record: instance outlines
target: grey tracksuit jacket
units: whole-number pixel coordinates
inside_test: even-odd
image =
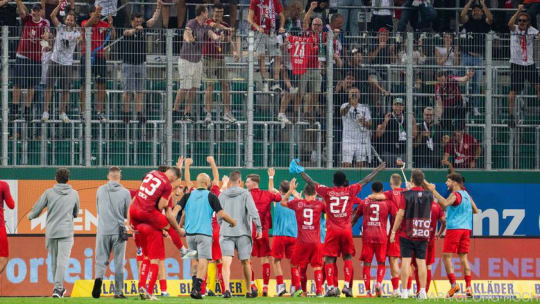
[[[256,232],[262,232],[262,226],[258,211],[251,195],[248,190],[238,187],[234,187],[224,190],[219,197],[220,202],[224,211],[237,221],[236,227],[230,227],[230,225],[221,218],[217,218],[220,225],[220,236],[252,236],[252,222],[254,222],[256,227]]]

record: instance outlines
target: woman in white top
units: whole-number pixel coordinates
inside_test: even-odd
[[[435,47],[435,55],[437,64],[443,66],[455,66],[459,65],[460,60],[459,59],[459,48],[453,44],[453,33],[443,33],[443,47]]]

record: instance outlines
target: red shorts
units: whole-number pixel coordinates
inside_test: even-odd
[[[323,256],[333,257],[337,257],[347,255],[355,255],[355,250],[352,235],[352,229],[346,229],[344,230],[328,230],[325,238],[323,252]]]
[[[446,235],[444,240],[443,251],[445,253],[468,253],[470,245],[470,238],[471,230],[465,229],[451,229],[446,231]]]
[[[301,268],[305,268],[309,263],[313,267],[323,267],[322,254],[322,245],[319,243],[311,244],[297,243],[294,247],[293,254],[291,258],[291,265],[298,266]]]
[[[165,248],[163,234],[162,230],[158,230],[154,228],[147,224],[140,224],[135,226],[140,236],[144,237],[143,246],[143,254],[147,256],[151,260],[155,259],[164,260],[165,256]]]
[[[271,253],[272,257],[278,259],[282,259],[285,257],[290,260],[293,254],[294,248],[296,242],[296,238],[287,236],[274,236],[272,242],[272,249]]]
[[[390,242],[388,238],[387,247],[387,251],[386,255],[389,257],[399,257],[401,256],[400,249],[400,244],[399,237],[400,236],[396,235],[395,242],[393,243]]]
[[[220,245],[219,240],[219,230],[214,229],[213,231],[212,242],[212,260],[218,260],[222,259],[222,254]]]
[[[434,263],[435,257],[435,240],[433,239],[429,241],[428,244],[426,251],[426,265],[431,265]],[[416,268],[416,259],[413,257],[412,256],[411,265],[414,265]]]
[[[9,251],[8,240],[5,226],[4,225],[0,225],[0,257],[8,257],[9,255]]]
[[[156,209],[149,211],[143,210],[136,205],[132,204],[129,209],[131,222],[134,227],[142,223],[147,224],[157,230],[161,230],[170,224],[164,214]]]
[[[139,261],[143,261],[145,256],[147,256],[147,253],[144,244],[144,239],[140,232],[136,231],[133,235],[133,240],[134,240],[137,252],[136,256],[136,260]]]
[[[378,244],[372,243],[363,243],[362,246],[362,250],[360,260],[364,262],[371,263],[373,259],[373,255],[375,254],[375,257],[378,264],[382,264],[385,263],[386,257],[387,247],[387,243]]]
[[[271,250],[269,237],[268,230],[263,231],[262,235],[263,234],[261,239],[256,239],[256,232],[254,228],[253,233],[253,240],[252,257],[267,257],[271,256]]]

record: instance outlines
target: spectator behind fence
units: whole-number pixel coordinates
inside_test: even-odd
[[[417,125],[418,131],[415,139],[414,152],[414,167],[419,168],[436,168],[440,167],[441,151],[441,138],[442,134],[440,129],[440,125],[434,121],[434,111],[433,107],[426,107],[423,111],[423,121]]]
[[[144,21],[144,17],[138,13],[132,15],[130,22],[131,28],[124,30],[123,34],[124,38],[122,42],[123,48],[121,55],[123,62],[122,66],[123,94],[122,98],[123,104],[123,109],[120,115],[120,119],[127,123],[131,120],[133,111],[131,108],[134,94],[135,109],[139,123],[144,124],[147,119],[144,107],[145,102],[144,97],[145,84],[147,77],[145,62],[146,62],[146,39],[147,29],[153,27],[158,20],[160,15],[162,4],[162,0],[157,0],[157,6],[151,19]]]
[[[64,20],[64,24],[60,23],[57,16],[61,8],[60,3],[50,14],[51,21],[56,28],[56,36],[52,55],[47,77],[47,84],[45,94],[44,111],[42,117],[42,121],[47,121],[49,118],[49,107],[52,95],[52,91],[55,86],[55,82],[58,81],[58,90],[61,91],[60,110],[59,120],[65,123],[70,122],[67,113],[67,106],[69,99],[71,85],[73,81],[73,56],[76,46],[81,39],[81,34],[75,22],[75,14],[71,11],[66,14]]]
[[[458,66],[460,61],[460,55],[459,48],[454,43],[454,38],[452,33],[443,33],[443,45],[440,47],[435,47],[435,56],[437,65],[447,67]]]
[[[318,1],[307,2],[305,7],[305,11],[307,12],[313,4],[312,3],[314,2],[318,4],[315,7],[312,11],[311,16],[313,18],[320,18],[323,22],[324,24],[328,24],[330,21],[330,16],[334,11],[335,13],[335,9],[331,9],[329,6],[329,0],[316,0]]]
[[[13,93],[12,119],[22,118],[23,119],[31,119],[31,106],[34,96],[34,87],[39,84],[41,75],[42,48],[40,44],[42,39],[46,39],[49,32],[49,22],[41,17],[43,12],[41,4],[34,4],[29,14],[27,8],[22,2],[22,0],[16,0],[18,10],[23,26],[16,54],[15,71],[15,75]],[[20,116],[19,107],[21,89],[28,89],[24,110],[22,117]]]
[[[259,68],[262,80],[263,87],[263,91],[268,92],[268,88],[275,90],[279,90],[280,63],[280,51],[276,34],[276,28],[280,34],[285,32],[284,26],[285,24],[285,16],[283,12],[283,8],[280,0],[251,0],[248,15],[248,21],[251,26],[251,30],[255,32],[255,38],[254,42],[255,48],[255,52],[258,58]],[[265,61],[267,57],[274,59],[273,72],[273,78],[270,77],[266,67]],[[276,25],[279,16],[279,29]]]
[[[178,69],[180,77],[180,86],[177,93],[173,111],[173,120],[183,120],[188,122],[192,121],[191,111],[196,91],[200,88],[203,69],[202,56],[202,51],[204,43],[208,38],[215,41],[222,37],[214,33],[211,26],[206,23],[208,16],[208,10],[206,6],[202,5],[197,5],[196,10],[196,17],[188,21],[184,30],[182,47],[180,52],[180,56],[178,60]],[[183,117],[180,116],[180,105],[186,99],[186,103],[184,108]],[[222,26],[214,23],[213,26],[219,28]]]
[[[407,26],[410,20],[413,29],[421,31],[431,31],[432,23],[435,20],[437,13],[433,7],[430,0],[406,0],[402,6],[401,17],[398,24],[398,32],[402,33],[407,31]],[[420,15],[420,22],[417,22],[418,14]]]
[[[465,76],[459,76],[451,75],[445,71],[439,71],[436,75],[435,93],[436,109],[436,114],[437,120],[439,120],[444,131],[450,131],[454,130],[459,122],[464,122],[467,110],[464,103],[460,90],[460,83],[466,82],[470,80],[474,74],[474,70],[468,70]]]
[[[369,63],[377,65],[375,68],[381,77],[382,82],[388,80],[388,73],[385,67],[380,66],[383,65],[389,65],[396,62],[396,53],[395,46],[389,43],[389,33],[387,28],[383,27],[378,30],[377,37],[377,45],[372,46],[368,52],[368,61]]]
[[[377,126],[376,137],[382,139],[381,144],[383,153],[382,154],[383,161],[385,161],[388,165],[395,168],[397,159],[406,160],[407,122],[407,118],[403,111],[404,109],[404,103],[402,98],[395,98],[393,102],[392,112],[386,114],[382,123]],[[412,124],[413,126],[412,133],[412,137],[415,138],[417,133],[416,121],[413,116]]]
[[[81,49],[81,55],[80,78],[81,79],[80,94],[81,115],[82,117],[85,109],[86,85],[85,86],[86,75],[86,52],[85,33],[86,29],[91,29],[91,55],[91,76],[94,81],[96,96],[96,118],[101,121],[107,120],[104,112],[105,92],[105,86],[107,78],[107,64],[105,47],[110,40],[114,39],[115,31],[112,22],[112,17],[108,17],[108,21],[101,20],[101,15],[102,9],[99,5],[91,8],[90,18],[86,20],[82,21],[83,33],[82,32],[83,41]]]
[[[286,18],[284,27],[286,32],[290,33],[291,32],[296,32],[302,29],[303,20],[303,16],[304,12],[302,4],[300,0],[295,0],[287,2],[289,3],[284,8],[284,14]]]
[[[491,29],[491,25],[493,22],[493,17],[490,11],[487,7],[484,0],[480,0],[480,4],[473,4],[474,0],[469,0],[461,12],[460,21],[463,26],[464,31],[467,33],[467,39],[462,42],[463,53],[462,54],[462,65],[469,66],[484,66],[485,41],[485,36]],[[480,94],[483,81],[483,71],[479,70],[475,70],[475,74],[471,84],[471,94]],[[474,115],[480,115],[479,109],[480,103],[479,97],[473,96],[471,99]],[[468,11],[472,4],[472,12],[470,18],[468,15]]]
[[[75,11],[75,0],[41,0],[40,2],[44,11],[44,18],[52,22],[51,15],[55,8],[60,7],[57,14],[57,18],[60,22],[64,23],[66,17],[70,11]]]
[[[362,167],[371,162],[371,114],[368,106],[364,104],[360,104],[360,93],[357,87],[352,87],[348,92],[348,103],[341,104],[340,114],[342,119],[343,127],[342,158],[342,167]]]
[[[218,24],[219,26],[214,29],[215,33],[221,37],[221,40],[214,41],[209,38],[206,39],[202,50],[203,54],[204,71],[208,81],[205,93],[205,108],[206,112],[205,119],[206,124],[212,122],[212,106],[213,100],[214,84],[219,81],[221,87],[224,110],[223,120],[230,123],[236,122],[236,118],[232,115],[231,108],[231,93],[230,95],[231,86],[229,78],[228,68],[225,63],[224,56],[229,45],[234,57],[235,61],[239,62],[239,50],[233,38],[233,29],[223,20],[224,8],[220,3],[213,6],[213,16],[206,21],[206,25]]]
[[[530,18],[531,22],[530,21],[532,27],[537,28],[537,16],[540,12],[540,1],[536,0],[525,0],[522,2],[527,10],[528,11],[526,11]]]
[[[344,27],[343,31],[346,35],[355,36],[359,36],[360,32],[360,28],[358,16],[361,11],[360,9],[347,7],[348,6],[360,6],[369,5],[366,0],[337,0],[338,9],[338,13],[343,16],[343,21]]]
[[[476,162],[481,154],[481,146],[479,145],[474,137],[465,131],[465,124],[463,121],[456,130],[455,129],[451,138],[447,135],[443,136],[443,144],[445,144],[445,152],[441,164],[448,167],[449,157],[452,157],[452,163],[455,168],[476,168],[477,166]]]
[[[380,28],[385,27],[392,33],[394,27],[393,24],[393,9],[389,8],[394,6],[394,0],[372,0],[372,16],[369,30],[376,33]]]
[[[515,113],[515,104],[516,94],[520,94],[525,86],[525,82],[529,82],[530,85],[536,86],[537,96],[537,101],[540,101],[540,78],[534,62],[534,39],[540,39],[540,35],[538,30],[530,25],[530,17],[527,13],[523,12],[523,5],[519,5],[517,12],[513,15],[508,24],[511,34],[510,46],[511,50],[511,56],[510,60],[511,66],[511,87],[508,98],[509,121],[508,126],[514,128],[516,124]],[[518,25],[514,24],[518,19]]]

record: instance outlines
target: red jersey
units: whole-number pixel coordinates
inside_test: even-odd
[[[105,21],[101,20],[95,24],[91,27],[92,31],[92,39],[91,43],[92,55],[95,55],[97,57],[104,57],[103,51],[105,50],[103,46],[111,24]],[[82,38],[83,38],[82,46],[81,50],[81,54],[84,55],[86,50],[84,38],[85,39],[84,25],[90,20],[85,20],[80,24],[83,28]],[[101,49],[94,53],[94,51],[99,48]]]
[[[463,105],[462,98],[460,91],[460,87],[458,82],[454,79],[458,76],[448,76],[446,82],[441,84],[436,83],[435,90],[436,98],[440,98],[445,108],[450,107],[461,106]]]
[[[5,225],[4,218],[4,207],[3,203],[4,201],[9,209],[13,209],[15,206],[15,204],[10,192],[9,186],[6,182],[2,181],[0,181],[0,203],[2,204],[0,208],[0,225],[3,226]]]
[[[249,10],[253,10],[253,22],[261,27],[267,35],[277,28],[276,23],[277,16],[283,11],[283,8],[280,0],[251,0]],[[253,26],[251,30],[256,30]]]
[[[317,38],[314,36],[287,36],[288,46],[288,50],[290,57],[292,67],[292,71],[294,75],[301,75],[305,73],[308,67],[308,64],[314,60],[317,60],[318,53],[318,49]],[[310,65],[309,68],[313,68]]]
[[[383,193],[388,201],[391,201],[396,210],[399,209],[399,203],[401,200],[401,192],[402,192],[408,189],[405,188],[397,188],[390,190],[386,191]],[[391,215],[390,225],[391,223],[390,229],[392,228],[395,221],[395,215]]]
[[[445,217],[445,216],[444,212],[442,208],[438,203],[434,202],[432,202],[431,210],[431,214],[430,235],[430,241],[435,239],[435,236],[437,228],[437,224],[439,220]]]
[[[135,199],[135,204],[143,210],[150,212],[155,209],[158,202],[162,198],[169,200],[172,190],[172,186],[164,172],[156,171],[155,170],[150,172],[146,175],[139,188],[139,190]]]
[[[217,229],[219,232],[220,227],[218,223],[216,214],[214,211],[212,219],[212,228],[213,230]],[[219,197],[220,193],[221,193],[220,189],[217,185],[213,185],[209,191],[217,197]]]
[[[38,22],[34,22],[31,15],[27,15],[22,19],[23,29],[19,42],[17,50],[17,55],[25,57],[33,61],[41,62],[42,48],[40,44],[41,38],[44,32],[49,31],[50,24],[48,20],[41,18]]]
[[[260,188],[256,188],[251,190],[250,191],[256,206],[259,213],[263,231],[266,231],[271,228],[272,223],[271,216],[271,202],[280,202],[282,198],[279,193],[275,194],[265,190],[261,190]]]
[[[287,203],[287,206],[291,209],[295,211],[298,232],[297,239],[297,243],[310,244],[320,244],[321,240],[320,231],[320,221],[321,215],[324,211],[325,207],[324,203],[318,200],[308,201],[295,199]]]
[[[139,190],[137,189],[129,189],[130,195],[132,199],[136,196]]]
[[[223,59],[223,57],[225,46],[230,41],[231,33],[230,31],[226,31],[218,28],[212,28],[212,31],[218,35],[224,34],[226,38],[225,41],[218,40],[216,41],[212,40],[209,38],[205,41],[203,46],[202,53],[204,56],[219,59]],[[208,19],[206,22],[207,25],[210,26],[210,24],[216,22],[212,19]],[[229,25],[223,21],[219,24],[225,27],[229,27]]]
[[[478,143],[475,138],[471,135],[467,133],[463,133],[460,139],[455,136],[452,136],[450,141],[446,144],[445,148],[445,152],[453,156],[454,160],[454,167],[459,168],[470,168],[470,162],[476,154],[476,150],[478,146]]]
[[[352,229],[351,220],[353,205],[353,199],[362,190],[362,185],[357,183],[346,187],[332,187],[332,188],[317,184],[316,189],[317,194],[321,196],[325,202],[326,206],[327,222],[327,230],[337,230]]]
[[[365,199],[357,209],[357,215],[363,216],[362,233],[362,239],[364,243],[382,244],[387,242],[388,235],[387,228],[387,223],[388,215],[395,216],[397,209],[391,200],[379,200]]]

